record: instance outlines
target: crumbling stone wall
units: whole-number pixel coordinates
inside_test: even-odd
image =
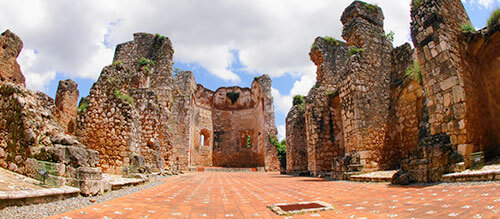
[[[391,95],[389,109],[389,115],[387,123],[387,129],[385,142],[382,148],[377,149],[375,154],[381,169],[399,169],[401,165],[400,161],[407,157],[408,153],[418,147],[419,137],[419,124],[421,120],[423,93],[422,81],[418,72],[411,72],[406,70],[413,67],[419,63],[415,60],[413,48],[407,43],[399,47],[395,48],[392,52],[391,81]]]
[[[22,84],[17,81],[0,81],[0,167],[41,180],[42,178],[41,172],[46,171],[48,175],[45,181],[52,185],[68,185],[80,188],[82,193],[86,195],[102,193],[104,187],[101,178],[101,170],[96,167],[98,160],[98,152],[87,148],[72,136],[66,134],[56,121],[54,115],[57,109],[53,99],[43,93],[27,90],[24,86],[24,79]],[[6,35],[13,38],[5,42],[3,49],[16,47],[23,44],[14,34],[7,31]],[[24,78],[18,69],[0,65],[0,71],[8,75],[21,74],[18,78]],[[16,53],[4,53],[3,59],[12,61],[12,66],[18,66],[16,58],[21,48],[19,47]]]
[[[272,106],[271,81],[268,76],[259,77],[252,85],[252,89],[235,87],[231,88],[221,88],[214,92],[197,85],[193,73],[188,71],[176,71],[176,75],[172,77],[172,60],[173,50],[170,40],[162,36],[143,33],[135,33],[133,41],[117,45],[113,64],[104,68],[99,78],[90,91],[90,95],[81,101],[82,111],[79,115],[78,132],[79,139],[91,148],[101,151],[100,165],[105,172],[120,173],[123,168],[130,168],[157,171],[166,168],[185,170],[194,166],[213,166],[250,167],[263,166],[270,170],[275,170],[279,167],[276,148],[266,141],[269,135],[275,135],[274,114]],[[230,91],[241,94],[233,104],[225,94]],[[252,147],[245,146],[249,135]],[[134,167],[142,162],[145,167]],[[244,138],[245,148],[241,146]]]
[[[264,144],[265,140],[264,115],[262,111],[263,105],[262,96],[255,94],[253,90],[247,88],[231,87],[226,88],[219,88],[214,94],[214,141],[213,160],[214,166],[241,167],[250,167],[265,166],[264,154],[265,146]],[[227,93],[240,94],[234,104]],[[250,137],[250,144],[248,144],[248,137]]]
[[[25,86],[25,80],[24,76],[21,72],[20,67],[16,60],[22,49],[23,43],[20,38],[9,30],[7,30],[0,35],[0,82],[9,82]]]
[[[77,134],[80,140],[91,148],[100,151],[100,165],[106,173],[121,173],[124,167],[132,167],[136,171],[163,170],[165,162],[169,159],[167,151],[171,149],[171,134],[168,129],[168,120],[170,116],[172,89],[169,85],[172,81],[172,74],[171,70],[173,51],[171,43],[168,38],[142,33],[135,33],[133,41],[118,45],[116,49],[113,64],[104,68],[98,80],[93,86],[88,97],[79,104],[87,104],[79,116]],[[136,159],[144,160],[144,167],[134,167],[134,163],[143,163],[134,161]]]
[[[379,7],[358,1],[354,1],[343,13],[341,20],[344,25],[343,36],[347,43],[328,38],[317,37],[310,52],[311,60],[317,65],[317,81],[306,99],[306,111],[305,115],[306,125],[309,170],[315,175],[327,172],[342,172],[347,171],[347,165],[361,165],[367,170],[378,169],[380,160],[376,155],[378,151],[386,147],[387,123],[388,119],[391,93],[391,59],[392,45],[385,35],[383,29],[383,14]],[[358,164],[351,163],[351,159],[343,159],[354,155],[361,158]]]
[[[468,136],[473,144],[472,152],[484,151],[487,159],[491,159],[500,155],[500,124],[500,94],[500,64],[499,60],[500,54],[500,27],[498,25],[489,29],[483,30],[473,33],[464,33],[458,38],[461,43],[461,51],[462,63],[464,70],[467,83],[465,92],[467,100],[472,103],[467,105],[467,113],[466,117],[470,121],[474,121],[468,130]]]
[[[404,184],[414,182],[433,182],[440,181],[442,174],[454,171],[461,161],[465,161],[466,166],[469,161],[468,157],[472,152],[485,151],[485,157],[496,157],[499,148],[497,137],[499,133],[495,123],[499,118],[492,111],[498,112],[498,73],[500,68],[498,64],[499,50],[498,27],[471,33],[465,33],[460,30],[460,26],[470,22],[463,6],[460,1],[448,0],[428,0],[419,5],[412,5],[412,38],[422,65],[422,70],[424,89],[424,98],[422,112],[422,120],[419,126],[419,148],[409,154],[408,158],[402,161],[403,167],[393,178],[393,183]],[[433,151],[431,156],[421,156],[427,151]],[[439,141],[434,139],[445,139]]]
[[[287,158],[287,162],[286,166],[288,174],[292,174],[306,172],[308,171],[308,162],[307,141],[307,137],[304,131],[306,127],[304,115],[305,112],[304,105],[294,105],[289,112],[286,119],[286,126],[287,152],[286,154]]]
[[[70,79],[66,80],[60,81],[58,87],[56,95],[55,104],[56,106],[54,116],[56,120],[68,135],[74,133],[76,124],[77,106],[79,96],[79,92],[77,88],[78,84]]]
[[[464,155],[472,152],[472,142],[468,139],[467,126],[475,122],[466,118],[466,109],[468,104],[465,98],[465,91],[469,78],[464,77],[466,73],[460,64],[460,46],[458,41],[458,37],[461,32],[460,25],[470,22],[467,14],[461,2],[453,0],[429,0],[424,2],[418,7],[413,6],[411,14],[412,18],[412,22],[411,26],[413,42],[417,51],[418,58],[422,66],[422,73],[424,84],[424,95],[426,99],[426,108],[429,114],[430,135],[434,135],[444,133],[450,136],[452,144],[455,150],[463,151]]]

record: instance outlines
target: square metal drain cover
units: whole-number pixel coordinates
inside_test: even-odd
[[[273,205],[267,206],[268,208],[276,214],[282,216],[289,215],[293,215],[309,213],[321,212],[322,211],[334,210],[334,209],[330,204],[319,201],[311,201],[313,202],[309,202],[287,203],[280,203]]]

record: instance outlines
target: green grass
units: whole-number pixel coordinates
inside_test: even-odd
[[[349,51],[349,55],[351,56],[357,54],[359,54],[366,51],[364,48],[351,48]]]
[[[500,23],[500,8],[492,12],[492,13],[489,18],[487,22],[487,26],[489,30]]]
[[[420,83],[421,82],[422,82],[421,66],[420,65],[417,61],[413,61],[412,65],[405,71],[405,76],[410,77],[414,80]]]
[[[330,36],[325,36],[324,39],[325,40],[327,45],[332,46],[337,46],[339,45],[339,41],[336,39]],[[313,45],[314,47],[314,44]]]
[[[126,102],[133,106],[134,104],[133,98],[127,94],[122,93],[120,90],[115,89],[114,93],[115,97],[116,97],[124,101],[125,102]]]
[[[460,26],[462,32],[465,33],[471,33],[476,31],[472,24],[468,23],[465,23]]]

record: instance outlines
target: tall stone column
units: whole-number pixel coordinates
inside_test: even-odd
[[[466,99],[466,80],[464,80],[465,73],[460,63],[460,44],[457,37],[461,34],[460,25],[470,23],[468,16],[460,0],[424,0],[418,6],[413,2],[411,13],[412,22],[411,25],[411,34],[417,53],[419,61],[422,67],[422,74],[424,86],[424,105],[425,109],[428,114],[428,125],[421,128],[421,137],[443,134],[449,138],[455,150],[457,150],[463,155],[467,155],[471,153],[473,146],[471,143],[471,138],[467,136],[468,128],[473,121],[467,121],[466,114],[469,102]]]
[[[378,166],[373,155],[374,148],[381,148],[384,144],[387,128],[386,122],[389,114],[390,96],[390,77],[392,44],[385,35],[383,27],[384,16],[382,10],[377,6],[355,0],[343,13],[341,20],[344,25],[342,36],[347,42],[350,57],[348,73],[341,92],[342,114],[344,122],[344,140],[346,153],[359,152],[361,157],[361,162],[367,170],[374,169]]]

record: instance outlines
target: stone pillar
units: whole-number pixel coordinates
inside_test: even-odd
[[[392,44],[385,36],[383,25],[384,16],[381,9],[377,6],[358,1],[354,1],[343,13],[341,20],[344,25],[342,36],[346,41],[349,48],[350,59],[347,77],[344,82],[340,97],[342,101],[342,114],[344,122],[344,140],[346,153],[360,152],[361,162],[367,170],[379,168],[373,153],[376,148],[383,148],[387,127],[386,123],[389,114],[390,96],[390,77]]]
[[[288,174],[293,174],[307,171],[308,169],[307,142],[306,133],[305,134],[306,128],[304,115],[305,111],[303,102],[302,104],[294,105],[288,114],[286,120],[286,127],[287,151],[286,155],[287,159],[287,166],[286,164]]]
[[[66,79],[68,80],[59,81],[59,83],[56,95],[55,103],[56,107],[55,114],[55,119],[67,134],[73,134],[75,130],[75,126],[77,111],[77,104],[79,96],[79,92],[77,88],[78,84],[70,79]]]
[[[467,155],[471,153],[473,147],[467,135],[467,128],[472,121],[467,121],[466,114],[468,101],[466,100],[465,89],[467,83],[464,79],[464,71],[460,64],[460,45],[457,38],[461,34],[460,25],[470,23],[468,16],[460,0],[425,0],[419,5],[412,5],[411,16],[412,20],[411,27],[411,31],[412,39],[416,49],[419,61],[422,67],[422,72],[424,87],[424,95],[425,99],[424,107],[428,114],[428,130],[421,130],[421,137],[438,135],[442,133],[450,136],[452,147],[463,155]]]
[[[20,67],[16,60],[21,51],[23,47],[23,43],[21,39],[17,35],[13,33],[9,30],[7,30],[0,35],[0,82],[8,82],[18,84],[25,86],[25,80],[24,76],[21,71]]]
[[[272,81],[269,75],[265,74],[255,79],[260,85],[262,90],[264,109],[264,117],[265,125],[264,129],[265,163],[265,167],[266,171],[276,171],[280,170],[280,165],[277,154],[277,150],[274,145],[270,141],[270,136],[277,136],[278,132],[276,126],[274,112],[273,98],[271,93]]]

